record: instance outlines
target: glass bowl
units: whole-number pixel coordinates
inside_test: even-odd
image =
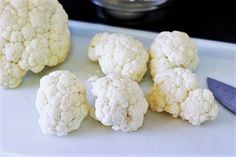
[[[96,5],[105,9],[107,13],[114,17],[121,19],[132,19],[137,18],[141,16],[146,12],[150,11],[155,10],[167,3],[167,2],[171,0],[92,0],[92,2]]]

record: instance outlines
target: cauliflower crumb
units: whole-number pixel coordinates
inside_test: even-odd
[[[40,83],[40,88],[38,89],[36,101],[36,108],[40,116],[39,120],[39,124],[43,133],[51,135],[63,136],[68,134],[68,132],[78,129],[80,125],[83,120],[87,115],[89,111],[89,107],[86,98],[86,94],[85,87],[78,79],[75,74],[68,71],[59,70],[61,71],[55,71],[41,78]]]
[[[0,56],[3,56],[1,60],[12,67],[9,70],[10,66],[0,66],[0,71],[8,71],[0,73],[0,78],[5,78],[0,81],[0,86],[8,88],[14,88],[18,86],[24,76],[29,70],[35,73],[42,71],[45,66],[54,66],[64,61],[70,48],[70,34],[67,23],[68,23],[68,17],[60,4],[57,0],[45,0],[41,1],[39,0],[35,1],[29,0],[0,0]],[[17,74],[13,73],[16,71],[22,71]],[[14,84],[12,80],[14,77]]]
[[[144,96],[144,93],[136,82],[126,77],[113,74],[110,74],[104,77],[99,78],[93,83],[92,93],[97,97],[95,103],[95,115],[97,120],[101,121],[101,123],[107,126],[112,126],[112,129],[116,131],[120,130],[125,132],[129,132],[137,130],[138,128],[142,126],[144,115],[147,111],[148,107],[148,104]]]
[[[148,54],[144,48],[142,44],[142,43],[130,36],[124,34],[108,33],[101,33],[94,36],[89,46],[88,53],[90,60],[94,61],[98,61],[101,67],[102,72],[106,74],[111,74],[111,73],[128,77],[135,81],[140,82],[142,79],[147,70]]]

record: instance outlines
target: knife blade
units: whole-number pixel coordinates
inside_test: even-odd
[[[211,78],[207,78],[208,87],[211,91],[218,102],[219,102],[224,106],[235,114],[236,114],[236,88],[231,86],[224,83]]]

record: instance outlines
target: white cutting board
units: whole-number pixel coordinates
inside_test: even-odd
[[[72,37],[72,45],[70,54],[67,60],[59,66],[45,69],[39,74],[28,73],[21,86],[16,89],[0,89],[0,156],[31,156],[35,155],[40,156],[61,156],[65,157],[82,155],[85,156],[110,156],[115,155],[119,156],[123,155],[130,156],[189,156],[191,155],[198,156],[202,155],[207,156],[236,156],[236,116],[220,105],[219,104],[220,113],[218,117],[215,121],[209,121],[204,123],[198,127],[190,125],[188,122],[172,118],[168,113],[158,113],[149,111],[146,115],[143,126],[138,131],[131,133],[115,132],[109,127],[104,126],[89,117],[87,117],[78,130],[74,131],[67,136],[61,137],[48,136],[41,133],[40,128],[37,122],[39,117],[36,111],[34,102],[39,83],[40,78],[52,71],[62,69],[69,70],[77,74],[80,79],[86,84],[89,102],[93,105],[94,99],[90,92],[90,86],[86,81],[91,75],[98,74],[99,68],[98,64],[90,62],[87,56],[87,46],[93,35],[100,32],[118,32],[132,35],[144,43],[147,49],[157,34],[155,33],[107,26],[80,22],[70,21],[70,26]],[[206,81],[207,76],[220,80],[231,85],[236,86],[236,45],[227,43],[196,39],[199,49],[200,63],[196,71],[200,83],[202,87],[207,88]],[[141,85],[145,92],[149,89],[152,84],[149,73],[145,78]]]

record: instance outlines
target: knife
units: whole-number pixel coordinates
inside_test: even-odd
[[[218,102],[219,102],[224,106],[235,114],[236,114],[236,88],[231,86],[224,83],[211,78],[207,78],[208,87],[211,91]]]

